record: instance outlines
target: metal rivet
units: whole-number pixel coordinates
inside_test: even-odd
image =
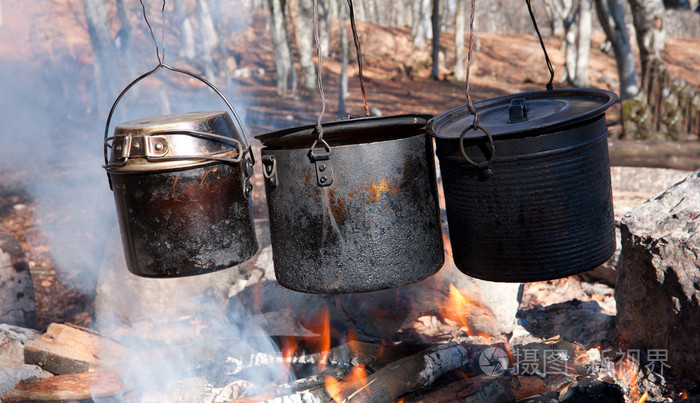
[[[117,145],[115,148],[116,153],[117,152],[121,152],[122,148],[122,146],[121,145]]]
[[[326,165],[324,164],[320,164],[319,167],[319,171],[323,172],[324,171],[326,170]]]
[[[160,151],[163,149],[163,144],[161,143],[156,143],[154,147],[155,147],[155,150]]]
[[[321,176],[319,180],[321,184],[322,183],[324,183],[328,180],[327,179],[325,176]]]
[[[134,148],[135,150],[139,150],[141,147],[140,143],[134,143]]]

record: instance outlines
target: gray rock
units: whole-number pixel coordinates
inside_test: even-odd
[[[0,322],[25,327],[35,327],[36,321],[33,286],[28,263],[20,245],[12,235],[0,231]]]
[[[696,347],[700,342],[700,242],[698,234],[700,227],[700,173],[694,173],[657,196],[629,211],[621,220],[622,249],[615,292],[617,307],[617,328],[621,341],[638,348],[649,350],[653,349],[662,354],[663,362],[675,374],[700,382],[700,351]],[[660,362],[655,369],[660,370]]]
[[[614,330],[614,322],[612,316],[604,314],[596,301],[583,302],[575,299],[570,301],[519,311],[518,316],[520,325],[536,338],[545,339],[559,335],[563,340],[580,343],[587,349],[594,347],[611,338]],[[522,339],[519,343],[529,342],[528,338],[518,334]]]
[[[54,375],[35,365],[22,364],[10,367],[0,367],[0,396],[13,389],[16,384],[23,380],[26,380],[33,377],[36,378],[47,378]]]
[[[637,167],[611,167],[611,179],[616,227],[617,248],[613,256],[603,264],[592,270],[581,274],[588,281],[602,281],[608,284],[614,285],[617,278],[617,273],[616,269],[621,251],[621,236],[619,228],[620,220],[628,211],[683,179],[692,172],[669,169]]]
[[[40,336],[40,332],[33,329],[24,328],[7,324],[0,324],[0,368],[10,367],[18,365],[24,364],[24,346]]]
[[[37,330],[4,324],[0,324],[0,396],[13,389],[18,382],[33,377],[42,378],[53,376],[52,374],[35,365],[28,365],[24,363],[24,346],[41,335]]]

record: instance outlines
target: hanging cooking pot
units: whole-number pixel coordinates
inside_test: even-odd
[[[304,292],[317,293],[341,293],[370,291],[396,287],[422,280],[438,271],[444,260],[435,176],[432,140],[424,133],[424,127],[430,116],[413,114],[339,121],[323,125],[324,137],[318,142],[317,126],[304,126],[257,136],[265,147],[261,150],[269,214],[273,258],[277,280],[285,287]]]
[[[503,282],[524,282],[559,278],[591,269],[604,262],[614,253],[616,246],[605,116],[605,112],[617,99],[616,95],[607,91],[591,89],[564,89],[515,94],[474,103],[479,119],[475,124],[473,115],[465,104],[436,117],[427,127],[428,133],[436,138],[436,149],[442,176],[451,245],[456,266],[467,275],[487,280]]]
[[[244,129],[231,105],[221,93],[206,80],[189,72],[161,64],[153,70],[140,77],[125,88],[112,106],[105,130],[105,166],[114,196],[128,270],[137,275],[148,277],[180,277],[210,272],[233,266],[250,258],[258,250],[253,221],[250,178],[253,162]],[[107,137],[110,121],[117,104],[122,97],[136,82],[157,71],[161,67],[187,74],[202,81],[219,94],[232,111],[245,138],[245,144],[228,113],[220,111],[181,113],[134,120],[116,125],[113,136]]]

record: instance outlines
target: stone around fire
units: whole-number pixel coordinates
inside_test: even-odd
[[[700,219],[700,172],[693,174],[655,197],[631,210],[621,219],[622,250],[615,293],[617,308],[617,331],[622,342],[646,351],[649,360],[653,361],[657,373],[664,371],[700,382],[700,351],[697,347],[700,343]]]
[[[0,323],[4,323],[19,326],[32,327],[36,325],[36,320],[33,285],[26,257],[18,241],[10,234],[0,231]]]
[[[12,389],[19,381],[27,379],[31,377],[42,378],[53,376],[52,374],[43,370],[38,366],[25,364],[23,352],[25,345],[40,336],[39,331],[6,324],[0,324],[0,396]]]

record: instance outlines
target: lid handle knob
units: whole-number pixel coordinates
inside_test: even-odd
[[[525,98],[515,98],[511,100],[511,103],[508,109],[509,111],[509,118],[508,123],[515,123],[527,120],[527,108],[525,104]]]

